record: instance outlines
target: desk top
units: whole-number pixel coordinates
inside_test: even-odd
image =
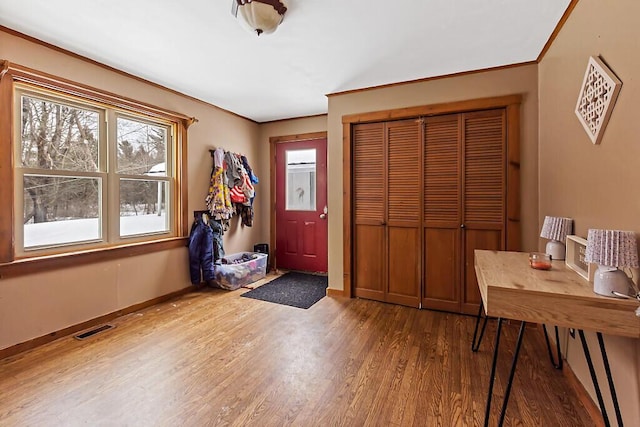
[[[630,300],[604,297],[594,293],[592,284],[567,267],[563,261],[553,261],[551,270],[536,270],[529,266],[528,253],[480,250],[475,250],[475,270],[485,310],[488,316],[507,318],[537,323],[547,323],[564,327],[597,331],[606,334],[640,338],[640,318],[634,315],[639,303],[635,300]]]

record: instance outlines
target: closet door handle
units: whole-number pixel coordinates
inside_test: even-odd
[[[461,224],[460,227],[462,229],[466,228],[465,227],[465,224]]]

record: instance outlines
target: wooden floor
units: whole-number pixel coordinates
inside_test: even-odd
[[[0,426],[184,426],[233,425],[278,426],[439,426],[482,425],[496,322],[491,322],[479,353],[469,351],[475,318],[353,299],[325,298],[309,309],[305,310],[239,297],[243,291],[202,290],[111,322],[117,327],[81,342],[68,337],[0,362]],[[551,367],[544,347],[533,329],[524,342],[505,425],[570,426],[594,425],[561,374]],[[515,326],[506,326],[495,390],[495,400],[500,404],[516,332]],[[498,423],[495,409],[490,425]]]

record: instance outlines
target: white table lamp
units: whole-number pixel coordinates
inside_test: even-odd
[[[573,222],[572,218],[546,216],[543,225],[540,236],[549,240],[546,246],[546,253],[550,255],[553,260],[564,260],[566,251],[565,240],[567,235],[571,234]]]
[[[634,294],[632,282],[625,272],[619,269],[626,267],[639,268],[636,238],[634,232],[630,231],[595,229],[589,229],[585,257],[585,262],[592,262],[598,264],[594,279],[594,292],[601,295],[610,297],[619,294],[627,296]]]

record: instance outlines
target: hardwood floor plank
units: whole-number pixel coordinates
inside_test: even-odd
[[[382,424],[387,424],[391,423],[392,407],[390,404],[397,405],[396,399],[388,398],[391,396],[397,396],[401,386],[402,381],[408,369],[409,363],[409,352],[415,348],[411,331],[416,312],[414,311],[408,315],[404,321],[398,320],[398,328],[392,331],[393,336],[388,349],[388,354],[385,359],[387,363],[387,368],[381,370],[380,384],[375,394],[372,393],[372,401],[368,408],[365,408],[366,416],[364,423],[366,425],[371,425],[377,421]]]
[[[475,318],[354,299],[326,298],[306,310],[240,297],[244,290],[230,292],[202,289],[114,320],[114,328],[80,342],[70,336],[0,361],[0,426],[118,425],[137,426],[369,426],[482,425],[496,322],[490,322],[479,353],[470,352]],[[531,334],[525,336],[506,419],[509,426],[586,426],[595,425],[562,375],[550,366],[543,344]],[[490,424],[495,425],[518,327],[505,324]]]

